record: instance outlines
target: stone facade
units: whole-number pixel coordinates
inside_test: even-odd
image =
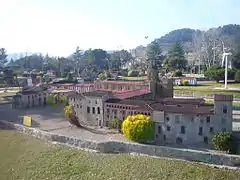
[[[158,116],[153,116],[153,120],[155,123],[155,131],[156,133],[155,140],[161,142],[183,144],[189,144],[193,145],[198,144],[211,144],[211,140],[214,133],[219,132],[232,132],[232,96],[224,95],[215,95],[215,100],[214,104],[213,111],[207,111],[204,113],[194,114],[196,113],[175,113],[165,112],[155,111],[154,114],[159,113],[162,115]],[[208,107],[211,108],[211,106]]]
[[[90,92],[79,95],[69,97],[69,105],[73,106],[77,116],[78,116],[80,123],[83,124],[98,126],[103,126],[104,124],[104,102],[109,99],[110,93],[106,92],[98,91],[94,91],[96,92]]]
[[[16,96],[13,96],[12,104],[12,108],[30,108],[39,106],[43,106],[46,105],[47,97],[48,95],[47,90],[46,88],[36,87],[35,88],[31,88],[23,90],[15,95]]]

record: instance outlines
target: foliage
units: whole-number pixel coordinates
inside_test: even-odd
[[[232,153],[236,153],[237,151],[237,146],[236,141],[231,132],[217,132],[219,133],[215,133],[212,139],[213,145],[216,150],[227,151],[225,152]]]
[[[182,71],[178,71],[180,70],[176,71],[174,76],[177,77],[182,77],[183,76]]]
[[[139,75],[139,71],[134,70],[130,70],[128,73],[128,76],[131,77],[137,77]]]
[[[183,47],[180,43],[176,43],[169,49],[168,54],[168,55],[165,61],[166,66],[170,69],[179,70],[183,70],[185,69],[187,64],[187,60],[185,58],[185,54],[183,48]]]
[[[151,42],[147,47],[147,62],[148,64],[155,63],[151,65],[156,66],[156,68],[160,68],[163,62],[164,56],[162,54],[162,50],[159,44],[155,41]]]
[[[7,58],[6,60],[7,56],[6,49],[4,48],[0,48],[0,68],[7,62]]]
[[[63,104],[64,106],[68,104],[68,100],[67,96],[64,96],[56,94],[54,95],[50,95],[48,96],[46,101],[47,103],[47,105],[56,106],[54,105],[59,105]]]
[[[217,66],[213,66],[209,68],[204,72],[204,76],[212,80],[216,80],[214,81],[218,82],[221,80],[224,80],[225,74],[225,69],[221,67]],[[235,70],[228,69],[228,79],[234,79],[235,74]]]
[[[232,63],[234,68],[239,69],[240,69],[240,52],[237,52],[233,58],[232,60],[233,62]],[[239,48],[238,51],[240,50]]]
[[[67,81],[73,81],[73,78],[71,73],[69,71],[67,74],[66,80],[67,78]]]
[[[76,115],[73,107],[68,105],[69,106],[65,106],[64,111],[65,115],[69,118],[69,122],[74,125],[78,127],[82,127],[81,126],[79,123],[78,119]]]
[[[183,80],[182,85],[184,86],[188,86],[189,85],[189,81],[187,80]]]
[[[235,76],[235,80],[236,82],[240,82],[240,70],[238,70],[237,72],[236,70]]]
[[[145,143],[153,139],[154,131],[154,125],[150,117],[140,114],[132,116],[128,116],[126,120],[123,121],[122,128],[123,133],[125,136],[126,137],[131,140],[142,143]]]
[[[122,125],[122,121],[117,119],[113,119],[115,120],[111,120],[109,123],[109,127],[113,129],[117,129],[120,130]]]

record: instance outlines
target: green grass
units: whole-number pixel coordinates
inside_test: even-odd
[[[197,96],[208,96],[210,97],[214,95],[215,94],[231,94],[236,98],[240,98],[240,92],[229,91],[215,90],[212,88],[220,87],[224,87],[224,84],[211,83],[209,84],[200,84],[197,86],[174,86],[174,93],[175,95],[178,94],[192,95]],[[228,84],[228,87],[231,88],[240,88],[240,84]]]
[[[147,76],[135,77],[131,77],[126,76],[122,77],[123,80],[127,80],[131,81],[138,80],[146,80],[147,78]]]
[[[2,92],[4,93],[0,93],[0,97],[8,96],[12,96],[16,95],[16,92]]]
[[[1,179],[5,180],[16,179],[20,179],[25,180],[29,179],[36,180],[49,179],[54,180],[58,179],[75,180],[79,179],[96,180],[114,179],[118,180],[123,179],[162,179],[170,179],[211,180],[232,180],[239,179],[240,175],[240,171],[218,169],[195,163],[172,160],[168,160],[156,158],[132,156],[127,154],[107,154],[88,152],[44,143],[22,134],[13,131],[5,130],[0,130],[0,137],[1,141],[0,150],[0,169]]]

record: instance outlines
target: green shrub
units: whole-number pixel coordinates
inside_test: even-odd
[[[236,82],[240,82],[240,70],[238,70],[235,74],[235,80]]]
[[[109,123],[109,127],[112,129],[116,129],[120,130],[122,125],[122,121],[117,119],[113,119],[115,120],[111,120]]]
[[[176,71],[174,75],[176,77],[182,77],[183,76],[182,71]]]
[[[189,81],[187,80],[183,80],[182,85],[184,86],[188,86],[189,85]]]
[[[128,116],[126,120],[123,121],[122,126],[122,131],[125,137],[131,140],[136,142],[145,143],[150,141],[153,140],[154,132],[154,125],[150,117],[140,114],[138,115],[132,116]]]
[[[219,133],[215,133],[212,139],[212,144],[213,142],[214,149],[228,152],[229,153],[233,154],[237,152],[237,144],[235,138],[233,137],[231,132],[217,132]]]
[[[128,72],[128,76],[131,77],[137,77],[139,75],[139,71],[132,70]]]

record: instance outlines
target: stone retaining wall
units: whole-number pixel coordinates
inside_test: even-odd
[[[240,155],[217,154],[209,152],[206,152],[188,149],[181,149],[162,146],[147,145],[134,143],[119,142],[115,141],[103,142],[90,141],[78,138],[69,137],[51,133],[37,129],[23,126],[19,124],[15,124],[5,121],[0,121],[0,128],[5,129],[15,129],[21,132],[34,137],[40,139],[47,141],[52,141],[71,146],[90,149],[105,153],[112,153],[116,152],[129,153],[133,152],[153,156],[174,158],[207,163],[212,164],[232,166],[240,166]]]

